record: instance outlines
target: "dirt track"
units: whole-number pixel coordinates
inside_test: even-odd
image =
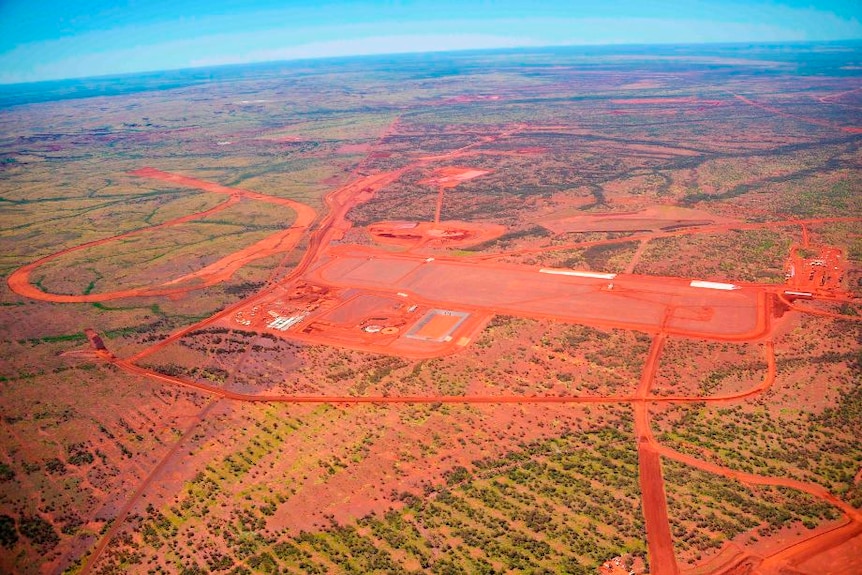
[[[200,422],[204,420],[212,408],[216,405],[216,401],[209,401],[168,451],[150,471],[126,501],[113,520],[110,528],[101,538],[91,552],[89,559],[83,565],[79,574],[86,575],[90,573],[101,554],[117,533],[122,529],[124,521],[147,488],[158,476],[173,456],[183,445],[185,441],[197,427]]]
[[[706,225],[678,230],[629,235],[622,239],[612,239],[575,242],[568,244],[557,244],[548,246],[469,256],[462,259],[478,260],[496,259],[514,256],[566,250],[604,245],[618,244],[622,241],[639,241],[688,235],[720,233],[736,230],[753,230],[779,228],[793,226],[826,223],[855,222],[862,221],[861,217],[837,217],[835,218],[819,218],[782,220],[767,222]]]
[[[39,300],[59,302],[89,302],[145,295],[169,295],[203,287],[169,287],[171,283],[200,277],[206,286],[229,277],[239,266],[260,256],[292,250],[303,235],[310,231],[308,248],[300,263],[278,283],[270,284],[254,298],[302,277],[324,256],[335,262],[338,254],[329,248],[331,241],[342,238],[350,226],[345,216],[352,206],[372,198],[375,192],[398,179],[407,169],[357,177],[324,197],[329,212],[312,232],[315,211],[295,202],[146,168],[133,173],[138,176],[154,178],[229,196],[226,201],[209,210],[65,250],[18,269],[9,278],[9,285],[16,293]],[[775,286],[753,285],[745,287],[756,312],[754,324],[740,331],[742,340],[764,339],[768,373],[758,385],[739,393],[713,396],[654,396],[649,393],[666,334],[704,335],[676,324],[675,311],[681,307],[677,301],[685,292],[675,278],[653,278],[626,285],[626,278],[618,280],[634,300],[670,289],[670,300],[649,313],[658,313],[646,330],[643,322],[619,322],[614,326],[651,331],[655,336],[636,395],[620,396],[313,396],[244,394],[190,380],[165,375],[139,366],[136,362],[188,334],[228,316],[247,302],[240,302],[203,321],[173,333],[168,338],[127,359],[118,359],[107,353],[100,354],[107,361],[128,372],[148,377],[171,385],[187,387],[233,401],[348,404],[439,403],[465,404],[482,403],[588,403],[631,404],[634,410],[644,514],[647,527],[649,553],[654,575],[678,573],[669,524],[660,460],[664,457],[750,485],[776,485],[800,490],[840,508],[848,518],[847,525],[780,550],[764,560],[763,568],[775,570],[798,561],[799,557],[827,550],[862,532],[862,514],[821,487],[780,477],[769,477],[739,472],[683,454],[658,444],[650,429],[649,408],[651,403],[733,402],[747,399],[768,389],[775,380],[775,359],[767,320],[772,293],[792,309],[804,313],[819,313],[794,305],[782,297]],[[30,274],[44,263],[68,253],[133,235],[198,219],[224,209],[243,199],[286,205],[296,211],[298,217],[291,227],[192,275],[159,286],[91,295],[46,294],[29,283]],[[861,218],[823,218],[754,224],[731,224],[655,233],[615,240],[572,244],[576,247],[696,233],[712,233],[734,229],[753,229],[831,221],[857,221]],[[81,573],[88,573],[122,525],[122,517],[129,512],[167,459],[158,464],[127,501],[113,528],[99,541]],[[598,322],[585,311],[546,311],[523,308],[523,314],[575,322]],[[457,158],[483,144],[525,129],[522,125],[443,155],[420,159],[414,166],[432,160]],[[510,273],[519,278],[524,270],[510,270],[511,266],[475,263],[509,254],[473,256],[471,267],[489,275]],[[315,270],[317,280],[339,282],[337,274],[327,278],[325,265]],[[554,249],[567,249],[567,246],[554,246],[510,253],[526,253]],[[584,281],[556,278],[557,284],[583,285]],[[512,302],[498,304],[490,311],[515,309]],[[703,297],[710,301],[730,296],[706,293]],[[421,291],[421,278],[406,286]],[[557,285],[552,279],[540,278],[546,287]],[[466,308],[479,306],[475,301],[460,301]],[[442,258],[437,267],[457,265]],[[713,339],[728,337],[716,332],[707,335]],[[463,290],[451,298],[470,298]],[[430,304],[437,302],[432,295],[424,295]],[[445,274],[424,279],[440,281]],[[517,305],[525,306],[523,297]]]
[[[664,343],[665,334],[661,331],[653,340],[643,371],[637,394],[639,400],[633,404],[635,416],[635,434],[638,447],[639,479],[651,568],[655,573],[678,574],[679,569],[675,559],[668,515],[666,498],[661,467],[660,455],[649,440],[651,436],[649,428],[649,408],[647,400]]]
[[[174,295],[216,284],[229,278],[240,268],[250,262],[274,254],[292,250],[317,216],[312,208],[295,201],[224,186],[149,168],[144,168],[131,173],[137,176],[157,179],[210,192],[229,195],[227,200],[210,209],[170,220],[164,223],[97,240],[63,250],[54,254],[44,257],[13,272],[8,279],[9,286],[16,293],[36,300],[66,303],[79,303],[98,302],[130,297]],[[296,212],[296,219],[290,227],[226,257],[196,272],[157,286],[115,291],[97,294],[75,295],[52,294],[41,291],[30,282],[30,275],[41,265],[70,253],[94,247],[118,240],[204,218],[237,203],[243,198],[290,207]],[[191,285],[171,287],[175,284],[201,278],[202,282]]]
[[[740,101],[752,106],[777,115],[802,121],[808,123],[825,127],[833,128],[844,132],[853,133],[862,133],[862,127],[842,126],[826,120],[804,116],[797,115],[788,113],[774,107],[754,101],[742,95],[734,94],[734,97]],[[854,91],[852,90],[843,93],[846,94]],[[837,93],[836,97],[842,95]]]

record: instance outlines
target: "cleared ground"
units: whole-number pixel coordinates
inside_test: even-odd
[[[639,573],[841,573],[858,546],[862,497],[858,378],[859,308],[850,282],[858,276],[858,87],[851,67],[859,50],[821,52],[817,62],[786,47],[769,63],[763,53],[718,48],[696,59],[674,49],[638,60],[539,52],[398,63],[349,63],[336,74],[279,67],[241,81],[12,108],[0,117],[3,189],[2,319],[3,451],[0,458],[0,570],[96,572],[516,572],[538,570],[591,573],[608,561]],[[45,282],[66,263],[223,218],[230,225],[276,205],[291,217],[232,250],[214,251],[126,284],[105,265],[91,287],[77,275],[64,284]],[[137,264],[152,255],[142,248],[122,255]]]
[[[336,286],[405,292],[421,302],[469,306],[478,310],[648,331],[664,330],[670,333],[720,339],[754,339],[767,331],[764,291],[754,288],[726,290],[691,287],[687,280],[621,274],[609,279],[544,273],[538,268],[461,262],[454,260],[412,258],[367,250],[343,249],[332,253],[332,260],[314,270],[313,279]]]

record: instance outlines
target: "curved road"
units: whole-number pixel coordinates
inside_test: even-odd
[[[680,572],[674,555],[661,470],[661,456],[751,485],[776,485],[800,490],[839,508],[848,518],[847,524],[774,553],[763,561],[764,568],[775,569],[792,562],[802,554],[823,551],[862,532],[862,513],[819,486],[782,477],[770,477],[740,472],[686,455],[659,444],[650,431],[649,403],[731,402],[743,400],[764,392],[774,383],[776,371],[772,340],[765,341],[767,372],[759,384],[742,392],[708,397],[694,396],[656,396],[649,393],[667,334],[661,328],[655,336],[642,372],[641,382],[635,394],[614,396],[312,396],[243,394],[202,383],[162,374],[140,366],[136,362],[191,332],[202,328],[233,312],[245,303],[241,301],[209,318],[171,334],[168,338],[127,359],[116,358],[107,353],[100,354],[107,361],[128,372],[235,401],[348,404],[443,403],[466,404],[539,403],[601,403],[632,404],[635,414],[635,430],[638,446],[640,477],[649,552],[654,575],[675,574]],[[297,219],[272,245],[256,246],[272,253],[292,250],[309,229],[316,218],[315,210],[294,201],[223,186],[145,167],[132,174],[157,179],[230,196],[224,202],[208,210],[174,219],[164,223],[77,246],[40,259],[15,271],[7,280],[15,293],[43,301],[66,302],[90,302],[145,295],[170,295],[204,287],[170,287],[169,283],[153,287],[77,296],[45,293],[29,283],[29,277],[40,265],[66,254],[138,234],[206,217],[245,199],[284,205],[296,210]],[[424,158],[400,170],[359,177],[324,196],[327,214],[308,238],[308,247],[298,265],[278,282],[273,282],[253,297],[264,294],[287,282],[300,278],[317,259],[321,251],[351,227],[345,216],[352,207],[371,198],[376,191],[392,183],[407,171],[434,160],[452,159],[478,146],[524,129],[517,126],[494,137],[487,138],[444,155]],[[838,221],[858,221],[862,218],[819,218],[755,224],[731,224],[572,244],[576,247],[736,229],[748,229]],[[123,520],[153,479],[182,442],[182,437],[131,495],[110,529],[93,549],[82,571],[89,573],[113,537],[122,528]],[[241,257],[233,256],[220,267],[198,275],[206,281],[222,281],[227,272],[255,255],[247,252]],[[792,304],[773,286],[755,286],[775,295],[793,310],[849,319],[859,319],[799,307]],[[537,249],[473,256],[473,260],[492,259],[508,255],[564,249],[572,246],[551,246]],[[198,417],[204,418],[214,401]]]

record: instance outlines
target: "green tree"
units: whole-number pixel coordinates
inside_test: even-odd
[[[0,515],[0,543],[3,547],[10,548],[16,544],[19,538],[15,525],[15,519],[7,515]]]

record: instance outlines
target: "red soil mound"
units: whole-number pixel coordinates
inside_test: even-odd
[[[380,243],[414,247],[428,244],[438,246],[454,247],[472,245],[493,239],[503,234],[506,228],[501,225],[489,223],[454,221],[429,222],[386,221],[373,224],[368,227],[368,231],[375,240]]]
[[[419,182],[421,184],[429,184],[441,187],[450,188],[454,187],[465,181],[491,173],[490,171],[464,167],[447,167],[436,170],[433,176]]]

